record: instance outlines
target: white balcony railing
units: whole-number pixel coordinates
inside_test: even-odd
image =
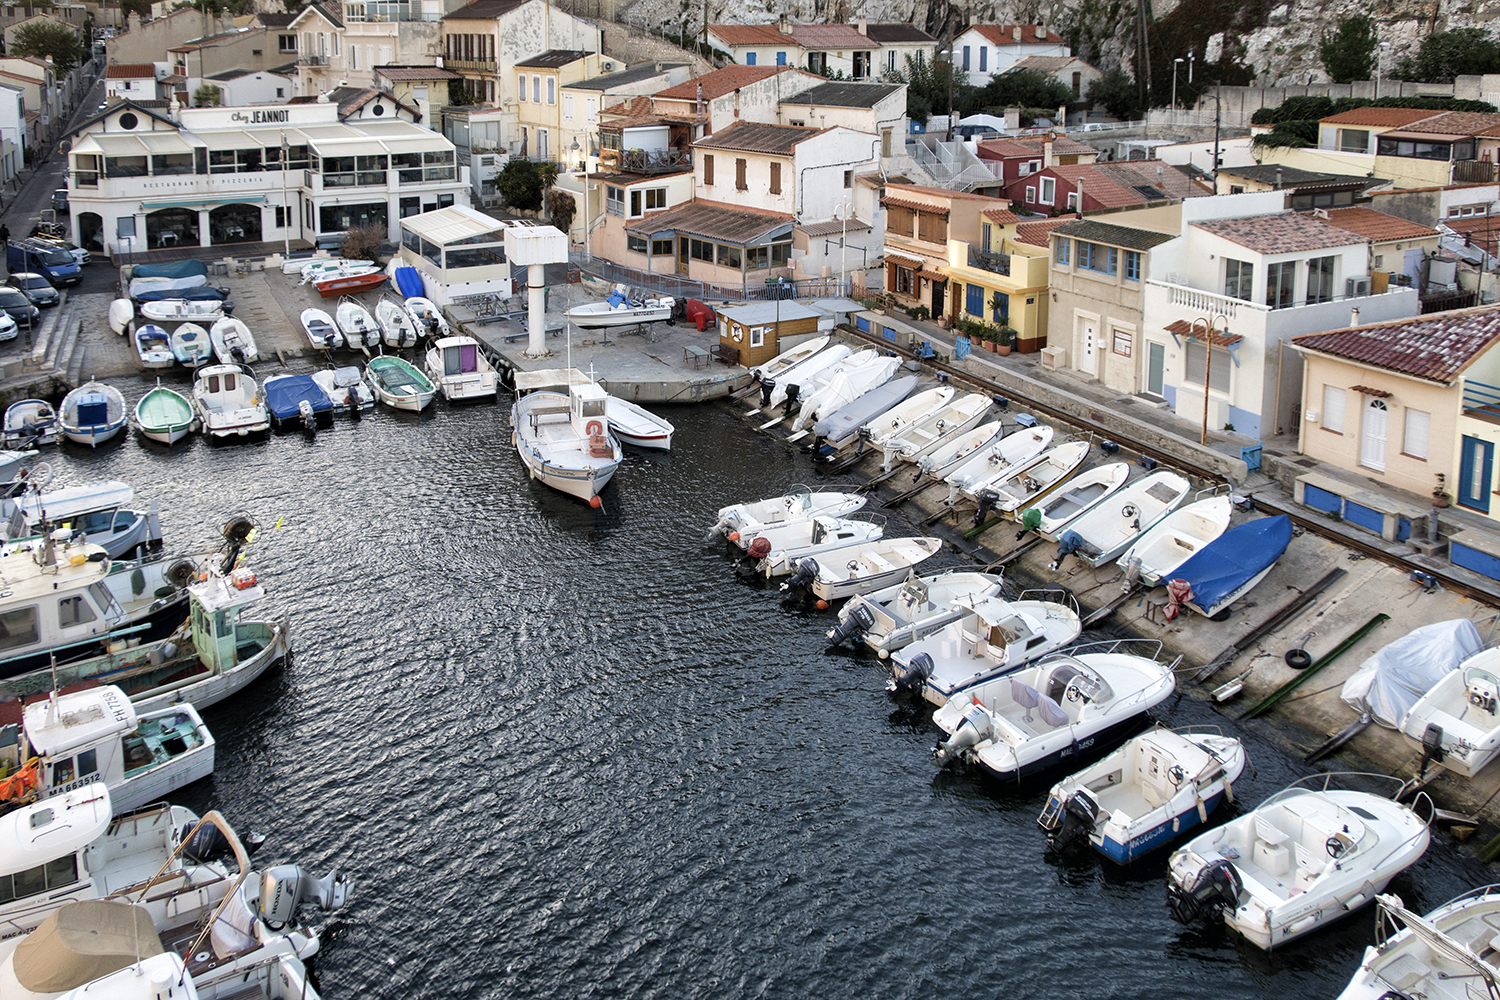
[[[1267,306],[1183,285],[1151,280],[1147,284],[1165,289],[1170,305],[1211,315],[1223,315],[1232,320],[1240,313],[1250,311],[1264,314],[1273,311]]]

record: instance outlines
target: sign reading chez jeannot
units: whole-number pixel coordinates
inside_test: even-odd
[[[337,120],[337,105],[330,103],[278,107],[200,108],[185,108],[181,110],[182,125],[189,130],[268,127],[318,123]]]

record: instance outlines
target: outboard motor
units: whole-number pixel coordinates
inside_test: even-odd
[[[210,823],[205,823],[183,843],[182,857],[193,863],[203,864],[222,857],[228,857],[232,853],[226,837],[217,827]],[[264,845],[266,838],[264,834],[253,832],[242,838],[241,843],[248,855],[252,855]]]
[[[298,409],[304,432],[312,436],[316,436],[316,415],[309,400],[299,400]]]
[[[727,536],[729,525],[728,519],[721,519],[717,523],[709,528],[706,534],[706,539],[711,540],[717,535],[723,535]]]
[[[1221,920],[1224,909],[1237,907],[1243,892],[1243,882],[1231,862],[1220,859],[1202,869],[1191,885],[1185,890],[1174,884],[1169,885],[1167,902],[1173,918],[1184,925],[1199,921],[1210,922]]]
[[[980,492],[978,499],[978,506],[973,523],[975,528],[984,523],[999,498],[995,491],[987,489]]]
[[[771,553],[771,543],[763,537],[757,537],[751,541],[744,556],[736,562],[736,572],[742,575],[754,574],[754,565]]]
[[[791,383],[787,386],[783,408],[783,413],[788,414],[798,407],[800,392],[800,383]]]
[[[1045,822],[1039,821],[1047,837],[1048,849],[1059,855],[1066,855],[1077,846],[1090,838],[1095,831],[1098,817],[1098,802],[1084,790],[1078,790],[1068,797],[1060,810],[1044,813]]]
[[[944,767],[958,759],[969,750],[984,740],[992,738],[993,730],[990,714],[984,706],[976,702],[966,710],[954,732],[947,741],[933,748],[933,761],[939,767]]]
[[[1441,763],[1447,754],[1443,746],[1443,729],[1438,723],[1430,723],[1425,727],[1422,739],[1422,750],[1417,775],[1419,781],[1423,778],[1430,763]]]
[[[867,604],[861,602],[850,607],[848,613],[840,623],[828,632],[832,645],[838,645],[868,632],[876,624],[873,613]]]
[[[789,579],[781,584],[780,589],[790,596],[809,589],[816,578],[820,567],[816,559],[812,557],[800,559],[795,571]]]
[[[772,394],[776,385],[776,379],[763,379],[761,383],[761,409],[769,407]]]
[[[934,664],[930,655],[924,652],[918,652],[907,663],[893,662],[892,675],[887,684],[888,692],[914,692],[923,686],[934,670]]]
[[[1084,539],[1074,531],[1069,530],[1062,533],[1058,540],[1059,544],[1055,558],[1049,565],[1049,569],[1057,570],[1065,558],[1077,551],[1084,545]]]
[[[348,889],[348,879],[336,872],[315,880],[296,865],[280,865],[263,871],[261,878],[260,907],[262,919],[274,930],[282,929],[294,920],[300,907],[311,904],[324,911],[338,909],[344,905]]]

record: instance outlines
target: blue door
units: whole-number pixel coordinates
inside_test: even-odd
[[[1490,442],[1465,435],[1462,440],[1460,475],[1458,498],[1459,504],[1485,513],[1489,512],[1490,483],[1492,478],[1493,446]]]
[[[787,55],[785,51],[778,51],[776,54],[776,65],[781,66],[787,65]]]

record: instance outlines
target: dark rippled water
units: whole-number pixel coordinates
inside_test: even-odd
[[[206,715],[219,741],[217,774],[181,797],[270,836],[261,858],[343,869],[357,880],[350,903],[330,926],[316,967],[324,997],[580,998],[795,997],[1336,997],[1373,934],[1370,910],[1269,956],[1217,930],[1191,931],[1171,922],[1164,904],[1164,855],[1125,872],[1090,858],[1061,864],[1044,856],[1035,820],[1046,789],[1001,790],[977,774],[936,774],[927,759],[937,733],[927,712],[890,701],[876,660],[824,650],[828,614],[783,609],[773,593],[736,579],[722,550],[704,545],[701,532],[721,504],[773,494],[811,474],[803,460],[714,406],[671,410],[678,433],[671,457],[629,456],[608,491],[605,514],[530,482],[508,442],[507,405],[449,409],[417,417],[380,410],[306,440],[294,435],[220,448],[198,441],[171,454],[132,438],[93,454],[67,445],[52,460],[68,483],[119,477],[159,504],[170,547],[209,547],[227,516],[249,511],[263,527],[251,554],[275,612],[290,618],[295,660]],[[1392,886],[1421,911],[1488,879],[1441,834],[1425,859]],[[1252,805],[1301,773],[1257,731],[1225,724],[1247,741],[1255,770],[1236,789]],[[1222,721],[1189,697],[1166,713],[1173,725]],[[132,404],[143,383],[121,384]]]

